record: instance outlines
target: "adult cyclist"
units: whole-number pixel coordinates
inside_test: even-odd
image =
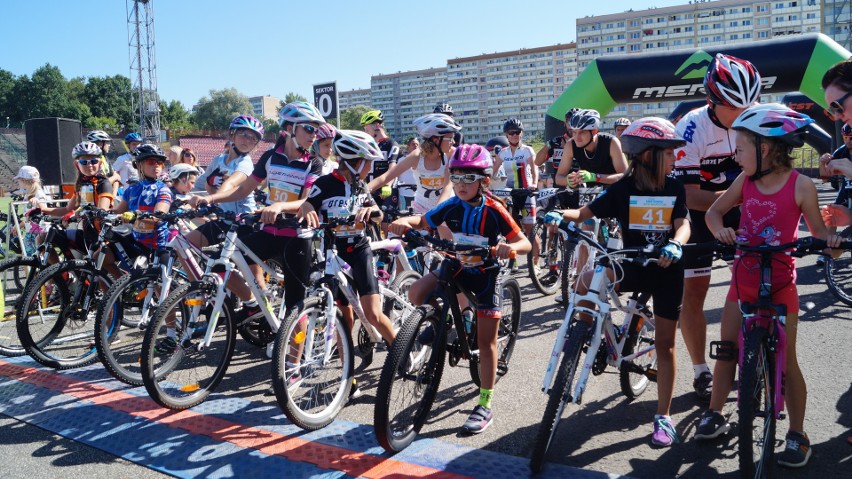
[[[707,104],[684,115],[677,123],[677,133],[687,141],[686,145],[676,151],[677,160],[673,174],[686,188],[688,205],[693,226],[690,243],[715,241],[704,220],[705,213],[717,198],[723,194],[742,171],[735,159],[736,131],[729,129],[740,113],[759,100],[761,89],[761,78],[756,68],[748,61],[719,53],[708,67],[704,80]],[[704,304],[710,283],[712,258],[699,256],[686,251],[683,258],[685,273],[681,320],[681,331],[694,367],[694,390],[700,399],[709,401],[712,388],[712,374],[706,362],[706,322]],[[724,226],[737,229],[739,224],[739,208],[733,208],[724,217]]]
[[[400,152],[399,145],[393,140],[389,136],[384,126],[384,118],[383,113],[379,110],[370,110],[363,114],[360,120],[360,123],[366,133],[372,136],[376,141],[383,155],[384,159],[379,161],[372,161],[372,169],[367,178],[368,182],[381,175],[387,172],[391,167],[397,163]],[[380,208],[384,205],[384,199],[393,196],[393,187],[390,185],[377,194],[373,194],[374,199]],[[396,203],[392,198],[392,202]]]
[[[629,119],[625,117],[620,117],[615,120],[614,125],[615,136],[620,139],[622,134],[627,128],[631,123]]]
[[[124,142],[128,152],[123,155],[119,156],[113,164],[113,168],[120,178],[121,187],[125,188],[139,181],[139,172],[133,165],[133,157],[132,152],[142,144],[143,139],[138,133],[134,132],[125,135]]]
[[[544,187],[552,187],[553,179],[561,163],[565,146],[568,141],[572,138],[572,131],[570,127],[570,119],[581,109],[577,108],[571,108],[565,114],[565,119],[564,123],[565,129],[564,133],[554,137],[547,142],[537,153],[534,161],[535,165],[540,167],[545,166],[542,175],[546,180]],[[577,208],[577,205],[572,206]],[[570,205],[563,205],[567,207]]]
[[[502,148],[495,158],[494,163],[494,171],[504,169],[507,176],[505,188],[535,190],[538,183],[538,169],[534,163],[535,152],[530,146],[523,143],[523,124],[519,119],[510,118],[503,124],[503,131],[509,143],[509,148]],[[535,221],[535,199],[530,195],[513,197],[512,215],[516,218],[520,217],[524,233],[527,237],[531,237],[531,231]]]

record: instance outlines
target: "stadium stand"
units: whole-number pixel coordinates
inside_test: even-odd
[[[204,167],[210,164],[211,160],[216,156],[222,153],[224,149],[225,141],[223,138],[192,136],[185,136],[180,138],[179,142],[179,146],[183,148],[189,148],[196,152],[197,156],[198,164]],[[273,142],[262,140],[253,151],[252,158],[255,163],[262,153],[274,146]]]
[[[13,179],[20,167],[26,164],[27,160],[26,136],[24,130],[20,129],[0,129],[0,190],[9,191],[16,189],[17,185]]]

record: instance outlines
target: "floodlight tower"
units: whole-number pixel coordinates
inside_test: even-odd
[[[128,29],[130,68],[132,85],[131,102],[134,125],[145,140],[156,143],[160,141],[159,97],[157,92],[154,23],[152,0],[126,0]]]

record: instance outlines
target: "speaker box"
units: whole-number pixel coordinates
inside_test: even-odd
[[[72,161],[72,150],[82,139],[82,126],[80,121],[61,118],[40,118],[27,120],[25,124],[25,129],[27,144],[27,164],[40,170],[43,185],[55,185],[75,183],[77,176],[77,171]]]

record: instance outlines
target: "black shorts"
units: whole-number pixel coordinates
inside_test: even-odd
[[[280,259],[283,269],[283,274],[285,278],[285,305],[288,310],[304,300],[310,269],[312,251],[311,250],[311,240],[294,237],[288,237],[278,236],[262,231],[257,231],[240,238],[247,248],[262,260],[274,258]],[[250,265],[255,262],[246,256],[246,260]]]
[[[685,278],[707,276],[711,275],[713,256],[705,253],[699,254],[690,254],[688,249],[683,254],[681,262],[683,265]],[[690,243],[703,243],[716,240],[705,223],[705,211],[689,210],[691,222],[691,232]],[[729,211],[723,218],[723,223],[725,227],[730,227],[736,230],[739,226],[740,216],[740,210],[738,207]]]
[[[351,266],[349,273],[353,277],[352,285],[361,297],[372,294],[379,294],[379,288],[378,279],[374,264],[372,251],[367,241],[352,245],[338,245],[337,252],[338,256]]]
[[[471,268],[464,268],[457,274],[456,278],[459,284],[476,297],[476,307],[477,311],[491,312],[491,313],[502,312],[503,306],[502,289],[497,287],[502,281],[501,274],[503,270],[499,268],[484,270],[480,268],[473,267]]]
[[[641,292],[650,293],[653,301],[653,311],[657,317],[677,321],[681,310],[684,282],[684,271],[682,263],[675,263],[667,268],[661,268],[654,263],[644,267],[630,263],[622,263],[624,276],[617,286],[618,292]]]

